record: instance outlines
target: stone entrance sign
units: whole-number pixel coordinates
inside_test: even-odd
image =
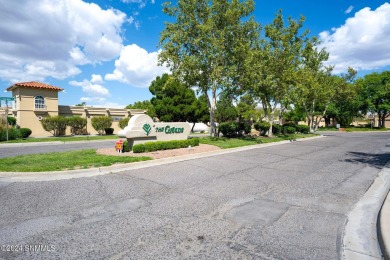
[[[129,122],[127,127],[117,133],[119,137],[127,138],[130,148],[136,144],[154,141],[184,140],[186,140],[191,131],[191,127],[189,123],[183,122],[153,122],[152,118],[147,115],[143,114],[144,115],[135,115],[130,118]]]

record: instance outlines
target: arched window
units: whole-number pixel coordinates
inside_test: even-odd
[[[43,97],[41,96],[36,96],[35,99],[35,109],[46,109],[45,101]]]

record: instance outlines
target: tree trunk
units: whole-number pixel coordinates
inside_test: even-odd
[[[331,123],[331,116],[326,116],[325,119],[325,125],[326,127],[330,127]]]
[[[191,129],[191,133],[193,133],[193,129],[194,129],[196,123],[194,121],[192,128]]]
[[[208,103],[210,114],[210,136],[213,137],[218,137],[218,135],[215,119],[216,100],[216,90],[214,89],[212,89],[212,95],[211,99],[212,100],[208,99]],[[208,97],[207,92],[203,92],[207,95]]]
[[[263,109],[266,117],[270,125],[268,132],[268,137],[272,137],[272,127],[273,119],[272,121],[273,116],[273,112],[271,106],[266,100],[267,99],[263,99],[262,102]]]
[[[314,118],[314,111],[313,113],[309,113],[309,111],[305,105],[303,105],[304,111],[305,109],[306,116],[308,123],[308,125],[310,129],[310,133],[313,133],[314,132],[313,128]]]
[[[314,130],[314,132],[318,130],[320,122],[322,121],[320,120],[324,117],[319,117],[317,116],[316,122],[315,126],[313,130]]]
[[[270,126],[268,132],[268,137],[273,137],[273,131],[272,133],[273,127],[273,123],[274,119],[273,121],[274,117],[272,112],[270,113],[269,122]]]

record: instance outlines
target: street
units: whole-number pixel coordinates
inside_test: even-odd
[[[390,158],[390,133],[342,133],[334,132],[323,138],[308,140],[191,160],[94,177],[53,181],[5,183],[0,181],[1,210],[0,215],[0,258],[9,259],[241,259],[339,259],[343,233],[348,213],[363,195],[381,169]]]
[[[16,143],[14,147],[6,146],[6,144],[3,146],[0,145],[0,158],[11,157],[19,155],[32,154],[44,153],[53,152],[61,152],[73,150],[90,149],[97,149],[111,147],[115,147],[115,139],[111,140],[100,141],[76,142],[59,142],[58,144],[46,143],[35,143],[17,144]]]

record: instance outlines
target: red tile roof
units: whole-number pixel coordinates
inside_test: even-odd
[[[47,89],[59,91],[61,91],[64,89],[54,86],[39,82],[31,81],[33,82],[22,82],[16,83],[6,89],[8,91],[9,91],[17,87],[35,88],[40,89]]]

